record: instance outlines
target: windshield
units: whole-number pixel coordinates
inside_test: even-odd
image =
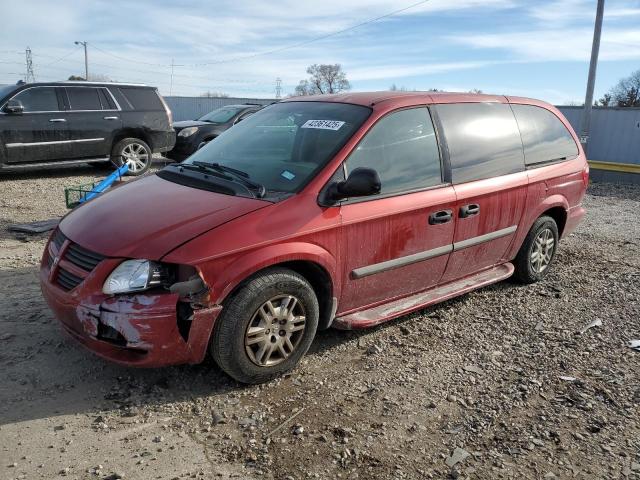
[[[204,121],[212,123],[226,123],[232,118],[239,112],[247,108],[246,106],[225,106],[212,111],[198,119],[201,121]]]
[[[282,102],[261,110],[225,132],[189,157],[183,164],[217,164],[246,172],[251,180],[262,185],[269,191],[292,193],[303,187],[344,145],[372,112],[368,107],[340,103],[316,102]]]

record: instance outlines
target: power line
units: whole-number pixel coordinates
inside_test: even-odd
[[[273,54],[307,45],[319,41],[354,30],[361,27],[378,21],[398,14],[421,5],[428,3],[431,0],[422,0],[403,8],[398,9],[380,16],[368,19],[357,24],[297,43],[270,50],[223,60],[191,64],[174,64],[175,67],[197,67],[222,64],[253,59],[259,57]],[[92,44],[92,47],[105,54],[124,61],[154,66],[170,67],[172,64],[151,63],[143,61],[128,58],[113,54]]]
[[[59,62],[65,59],[77,51],[78,47],[77,46],[64,55],[49,63],[44,65],[44,67],[47,67],[54,64]],[[35,54],[35,56],[47,57],[52,58],[56,58],[48,55]]]

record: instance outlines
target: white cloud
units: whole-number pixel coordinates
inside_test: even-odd
[[[586,28],[542,30],[531,30],[522,32],[487,34],[475,34],[451,36],[448,39],[461,45],[478,49],[491,49],[502,50],[510,52],[514,60],[525,62],[532,61],[586,61],[590,58],[593,30]],[[603,61],[626,60],[640,59],[640,29],[626,29],[622,30],[603,32],[599,59]]]

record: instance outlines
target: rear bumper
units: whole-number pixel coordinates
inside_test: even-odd
[[[188,332],[183,336],[178,328],[177,309],[178,298],[176,294],[143,292],[136,295],[105,296],[101,291],[101,271],[111,271],[113,266],[99,265],[79,286],[67,292],[51,281],[52,275],[45,263],[40,270],[40,279],[43,296],[66,333],[95,354],[110,361],[126,366],[155,367],[187,363],[194,364],[204,360],[215,320],[221,311],[221,305],[194,311]],[[103,265],[114,261],[105,259]]]
[[[564,238],[571,234],[583,219],[586,213],[586,211],[582,205],[578,205],[569,209],[565,226],[562,236]]]

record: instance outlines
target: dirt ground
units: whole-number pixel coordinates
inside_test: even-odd
[[[88,166],[0,176],[0,479],[32,479],[180,479],[187,478],[342,479],[495,478],[640,479],[640,353],[626,346],[628,340],[640,338],[640,188],[593,184],[585,201],[589,216],[574,234],[562,242],[553,271],[544,282],[529,287],[503,282],[365,332],[321,332],[301,365],[291,374],[262,386],[244,387],[227,378],[210,360],[201,365],[148,370],[126,369],[102,361],[64,337],[40,295],[36,269],[46,238],[12,234],[5,228],[11,223],[44,219],[65,213],[63,188],[104,174]],[[580,334],[585,326],[598,319],[603,323]]]

